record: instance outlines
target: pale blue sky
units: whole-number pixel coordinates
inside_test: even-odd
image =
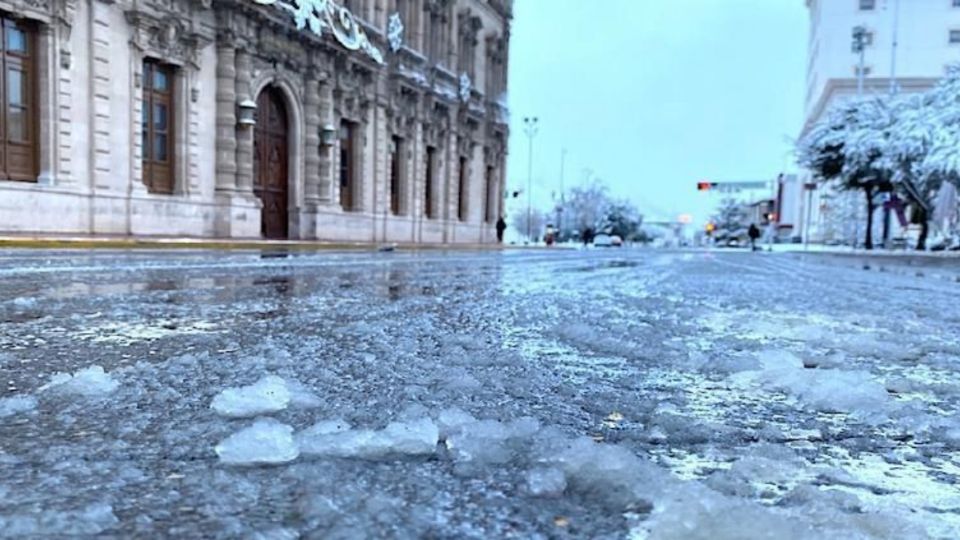
[[[540,128],[534,144],[534,205],[551,206],[550,192],[558,190],[561,148],[568,148],[565,179],[568,187],[581,180],[584,168],[590,168],[620,196],[634,200],[650,219],[674,219],[681,213],[693,213],[698,223],[708,218],[717,200],[695,190],[697,180],[763,180],[774,176],[790,163],[786,139],[795,137],[802,123],[808,27],[803,0],[515,0],[509,79],[511,128],[507,189],[526,189],[528,152],[522,117],[539,116]]]

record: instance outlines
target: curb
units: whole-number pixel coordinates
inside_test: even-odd
[[[304,251],[391,251],[395,249],[410,251],[435,251],[450,250],[465,251],[469,250],[496,251],[546,249],[542,246],[520,246],[501,244],[431,244],[315,241],[303,240],[261,240],[257,239],[239,240],[211,239],[123,237],[30,237],[0,236],[0,249],[109,249],[180,250],[191,249],[228,250],[281,250]]]

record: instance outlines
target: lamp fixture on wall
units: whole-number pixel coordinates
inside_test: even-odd
[[[333,125],[327,124],[320,127],[319,134],[320,142],[321,146],[326,148],[334,146],[336,135],[336,131]]]
[[[256,108],[256,103],[248,98],[238,103],[238,124],[241,126],[252,126],[256,124],[255,114]]]

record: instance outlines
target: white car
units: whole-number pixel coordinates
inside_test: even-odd
[[[594,237],[593,243],[594,247],[622,247],[623,243],[622,239],[616,235],[599,234]]]

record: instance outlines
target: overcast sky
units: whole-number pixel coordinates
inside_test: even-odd
[[[764,180],[775,176],[788,164],[789,138],[795,137],[802,124],[808,24],[803,0],[515,0],[509,79],[511,128],[507,189],[526,189],[528,148],[523,126],[524,116],[539,116],[540,129],[534,140],[534,205],[551,207],[551,193],[559,189],[561,150],[567,148],[566,187],[581,181],[587,167],[609,184],[616,195],[632,199],[650,219],[675,219],[681,213],[692,213],[698,223],[707,220],[717,200],[695,190],[697,180]]]

